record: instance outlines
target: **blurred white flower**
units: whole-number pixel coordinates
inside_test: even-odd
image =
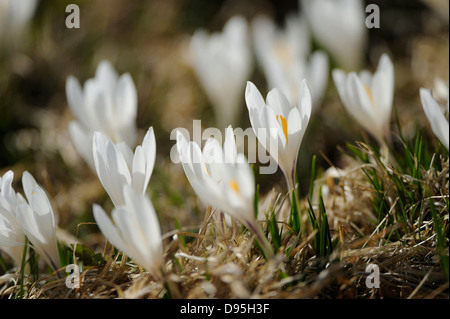
[[[136,147],[134,154],[130,148],[125,142],[115,143],[101,132],[95,132],[93,138],[93,144],[92,149],[96,172],[104,188],[110,197],[115,206],[119,206],[124,204],[123,191],[124,184],[130,185],[138,193],[145,194],[154,167],[156,155],[156,142],[153,129],[151,126],[147,132],[143,140],[142,145]]]
[[[9,37],[9,39],[14,40],[22,33],[22,31],[32,17],[38,4],[38,0],[0,0],[0,40],[4,37]]]
[[[274,254],[269,243],[255,217],[254,206],[255,185],[253,173],[243,154],[237,154],[235,141],[232,129],[230,125],[226,130],[226,134],[223,149],[216,139],[211,138],[206,142],[202,152],[198,144],[194,142],[188,142],[181,132],[177,131],[177,148],[182,166],[189,181],[195,192],[204,204],[210,206],[235,218],[239,221],[255,234],[267,258],[269,258]]]
[[[449,98],[449,88],[445,81],[438,77],[434,79],[433,84],[433,90],[432,88],[433,93],[433,97],[435,97],[436,101],[447,101]]]
[[[252,55],[250,46],[248,25],[246,20],[240,16],[233,16],[225,25],[222,32],[216,32],[209,35],[204,29],[197,30],[192,37],[190,44],[191,63],[198,78],[213,107],[217,123],[221,129],[226,127],[231,124],[236,124],[239,119],[243,94],[243,86],[247,80],[252,70]]]
[[[265,101],[256,86],[251,82],[247,82],[245,97],[251,124],[254,131],[260,143],[270,154],[277,162],[284,174],[290,191],[295,188],[295,172],[299,150],[302,140],[310,119],[312,106],[311,97],[306,80],[303,80],[298,88],[299,92],[297,105],[292,105],[281,91],[275,88],[269,92]]]
[[[115,142],[124,142],[130,147],[135,147],[136,137],[137,95],[136,88],[130,74],[126,73],[119,77],[111,64],[107,61],[101,61],[98,66],[96,71],[95,78],[88,79],[85,83],[83,89],[76,77],[68,76],[66,83],[66,94],[69,106],[76,119],[69,123],[69,132],[75,147],[79,153],[90,166],[93,170],[95,168],[92,154],[92,137],[94,132],[98,131],[102,132]]]
[[[422,106],[434,134],[440,140],[447,150],[449,150],[449,122],[441,108],[437,102],[432,96],[430,90],[421,87],[420,91],[420,95]],[[447,98],[447,109],[446,111],[449,115],[449,101]]]
[[[301,7],[307,18],[313,34],[316,39],[324,49],[328,50],[330,54],[342,68],[349,71],[358,69],[362,66],[367,40],[367,29],[365,23],[365,13],[362,0],[301,0]]]
[[[22,183],[25,195],[28,203],[26,203],[24,199],[20,200],[17,212],[17,220],[21,226],[24,233],[32,244],[32,246],[55,271],[60,267],[60,262],[56,238],[56,225],[53,210],[45,191],[38,185],[30,173],[24,171],[22,178]]]
[[[302,80],[306,79],[310,87],[313,105],[317,105],[322,97],[328,81],[328,57],[323,51],[317,51],[310,54],[310,42],[308,26],[304,18],[297,15],[289,15],[286,20],[284,29],[278,28],[272,20],[265,16],[259,16],[252,21],[253,37],[256,57],[265,74],[269,87],[280,89],[292,105],[298,101],[298,88]]]
[[[14,175],[13,171],[7,171],[0,179],[0,249],[4,250],[13,260],[17,267],[21,264],[24,249],[25,235],[22,230],[22,228],[17,220],[16,214],[19,201],[26,203],[24,199],[20,199],[12,187],[12,183]]]
[[[359,76],[354,72],[347,74],[342,70],[336,68],[332,73],[333,79],[341,100],[350,115],[365,129],[376,138],[380,145],[386,144],[384,138],[390,139],[390,123],[394,91],[394,68],[392,62],[387,54],[381,54],[376,72],[372,75],[369,71],[365,70],[360,72]]]
[[[103,208],[96,204],[93,205],[93,213],[97,224],[104,236],[117,248],[130,257],[138,264],[150,272],[157,278],[161,278],[161,268],[163,264],[163,256],[161,232],[159,222],[153,206],[149,198],[144,194],[137,194],[129,185],[125,185],[123,189],[124,205],[119,206],[114,208],[112,212],[112,220],[108,217]]]

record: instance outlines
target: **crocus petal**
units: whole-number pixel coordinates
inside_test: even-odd
[[[88,130],[82,126],[79,122],[75,121],[71,121],[69,124],[69,134],[71,138],[73,144],[76,150],[91,168],[91,169],[95,170],[95,165],[92,152],[92,140],[93,134]]]
[[[124,142],[130,147],[134,148],[136,137],[136,128],[135,121],[137,113],[137,94],[135,85],[130,75],[127,72],[119,77],[109,61],[104,60],[99,63],[94,77],[85,81],[83,89],[77,79],[70,75],[66,81],[66,93],[69,106],[76,119],[69,126],[70,134],[76,149],[94,171],[95,165],[92,154],[92,136],[94,132],[99,131],[116,143]],[[89,138],[90,142],[86,142]]]
[[[310,117],[312,109],[312,100],[310,91],[308,86],[306,80],[302,80],[299,90],[299,104],[298,102],[299,107],[300,115],[302,119],[307,118],[308,121]]]
[[[138,146],[135,151],[133,159],[132,169],[131,176],[131,180],[132,186],[135,191],[139,193],[145,193],[147,186],[145,183],[145,174],[146,172],[145,157],[141,146]]]
[[[100,132],[96,132],[94,135],[93,149],[95,166],[96,168],[97,174],[103,186],[113,202],[115,206],[123,204],[123,198],[122,189],[124,184],[131,184],[131,176],[125,160],[122,154],[117,149],[113,143],[109,140]]]
[[[41,255],[52,268],[56,269],[60,266],[59,255],[56,240],[56,231],[53,225],[53,214],[50,210],[47,214],[38,214],[29,206],[25,204],[18,205],[17,219],[26,235],[33,245],[34,249]]]
[[[249,46],[247,21],[242,17],[236,16],[230,19],[225,25],[222,32],[216,32],[210,35],[203,30],[197,30],[192,37],[190,45],[190,51],[192,59],[192,65],[201,85],[212,104],[219,127],[224,127],[236,121],[239,114],[239,105],[241,102],[242,86],[246,81],[251,70],[251,54]]]
[[[436,101],[432,96],[430,91],[421,87],[420,92],[420,96],[424,112],[430,123],[432,130],[435,135],[442,143],[447,150],[449,149],[449,123],[445,117],[439,105]]]
[[[84,103],[83,92],[80,84],[78,80],[72,76],[68,76],[66,83],[66,94],[69,106],[71,110],[74,115],[80,122],[85,123],[89,123],[85,118],[86,115],[84,107]]]
[[[276,115],[280,115],[284,117],[286,119],[291,109],[290,103],[289,102],[284,94],[280,92],[277,88],[275,88],[269,92],[267,96],[266,101],[267,105],[271,108]]]
[[[0,207],[2,204],[5,208],[5,209],[14,213],[15,208],[17,204],[17,199],[16,194],[13,188],[12,189],[12,184],[14,176],[14,172],[10,170],[4,174],[2,178],[0,178]]]
[[[394,74],[393,65],[388,55],[383,54],[380,58],[377,70],[373,75],[368,70],[363,70],[357,75],[354,71],[347,75],[341,70],[333,70],[332,75],[341,100],[350,115],[354,117],[358,123],[383,145],[385,137],[389,138],[389,129],[394,89]]]
[[[117,86],[117,90],[115,93],[115,105],[118,113],[121,118],[125,121],[131,120],[135,120],[137,112],[137,91],[134,83],[130,74],[126,73],[121,75],[118,81]]]
[[[257,88],[252,82],[248,81],[247,84],[245,94],[245,98],[248,108],[251,109],[261,110],[265,105],[265,102],[261,94]]]
[[[20,226],[16,218],[16,214],[9,211],[0,204],[0,246],[12,246],[23,245],[25,241],[24,235]]]
[[[316,1],[305,0],[301,1],[302,10],[307,18],[314,37],[333,57],[344,69],[349,70],[357,69],[362,63],[363,56],[367,41],[367,29],[365,25],[365,14],[362,0],[314,0]]]
[[[115,91],[118,79],[118,75],[110,62],[106,60],[102,60],[98,65],[95,76],[95,79],[102,89],[108,96],[112,96]]]
[[[394,89],[394,69],[393,64],[391,60],[387,54],[383,54],[380,58],[379,64],[377,70],[374,75],[372,81],[370,88],[372,93],[375,105],[379,106],[379,115],[382,119],[382,123],[389,123],[393,101]]]
[[[152,174],[154,168],[156,156],[156,141],[153,128],[154,127],[150,127],[147,132],[142,143],[142,146],[146,162],[145,165],[146,166],[145,171],[145,179],[144,184],[146,188],[148,184]]]
[[[143,196],[134,192],[128,187],[124,187],[124,193],[125,201],[130,212],[132,211],[141,230],[140,234],[143,238],[139,240],[145,244],[145,250],[142,252],[145,254],[151,251],[153,252],[147,257],[151,258],[152,255],[162,256],[161,233],[158,218],[151,202],[147,196]]]
[[[115,246],[133,259],[140,265],[156,274],[163,262],[163,258],[161,232],[156,214],[150,200],[146,195],[136,193],[131,186],[125,185],[123,190],[125,202],[125,205],[114,208],[112,215],[113,223],[99,205],[93,205],[94,217],[100,229],[107,239]]]
[[[101,206],[94,204],[93,207],[93,212],[94,218],[103,235],[116,247],[121,250],[125,249],[125,244],[123,243],[121,238],[114,225]]]
[[[227,126],[225,133],[225,135],[224,148],[223,146],[224,152],[225,162],[228,163],[234,163],[236,160],[236,142],[234,137],[233,130],[231,126]]]

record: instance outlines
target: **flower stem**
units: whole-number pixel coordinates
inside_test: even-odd
[[[271,259],[274,255],[274,253],[271,245],[269,241],[265,235],[260,225],[255,220],[252,222],[247,220],[245,224],[248,229],[249,229],[255,234],[257,242],[258,242],[262,250],[264,255],[267,260]]]
[[[24,286],[25,268],[26,258],[28,246],[28,238],[25,238],[25,240],[23,252],[21,267],[20,285],[20,289],[18,297],[19,299],[23,299],[24,295]]]

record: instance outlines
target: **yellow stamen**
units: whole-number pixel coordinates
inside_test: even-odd
[[[235,192],[240,193],[239,187],[236,181],[237,180],[231,180],[229,183],[229,185]]]
[[[278,121],[282,126],[283,128],[283,132],[285,136],[286,140],[286,144],[288,145],[288,136],[287,125],[287,121],[283,116],[279,115],[276,116],[276,117]]]
[[[368,85],[364,85],[364,87],[372,103],[373,105],[374,103],[374,99],[371,91]]]

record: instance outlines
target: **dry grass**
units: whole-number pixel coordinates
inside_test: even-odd
[[[444,253],[437,248],[435,227],[426,201],[422,210],[424,218],[411,220],[410,231],[399,231],[395,240],[391,242],[392,232],[404,229],[395,212],[399,201],[385,168],[373,155],[371,163],[364,163],[346,155],[337,146],[358,134],[347,116],[342,115],[342,106],[331,82],[323,104],[324,112],[317,116],[322,130],[312,131],[301,151],[301,166],[310,155],[321,152],[320,164],[325,170],[315,181],[313,208],[318,206],[319,187],[322,191],[331,234],[335,248],[330,256],[318,258],[314,250],[313,238],[315,234],[308,221],[306,196],[299,201],[303,224],[308,227],[299,237],[289,231],[290,204],[278,175],[261,180],[262,192],[259,203],[259,216],[265,229],[263,217],[275,208],[278,227],[282,228],[281,247],[273,259],[266,261],[254,244],[252,235],[235,222],[229,225],[221,222],[217,212],[205,210],[199,203],[180,166],[170,162],[168,156],[172,142],[168,135],[174,127],[191,127],[191,118],[201,118],[207,123],[213,122],[209,106],[183,56],[187,37],[183,23],[177,23],[182,6],[173,1],[135,2],[127,8],[118,0],[105,7],[99,0],[83,11],[83,22],[91,27],[72,34],[55,22],[63,7],[62,2],[52,8],[42,5],[33,38],[26,54],[6,57],[15,63],[0,63],[0,74],[11,74],[10,78],[0,75],[0,111],[14,106],[13,114],[7,117],[11,121],[2,132],[9,158],[1,157],[0,175],[9,168],[15,172],[16,183],[24,170],[29,170],[48,192],[57,215],[59,227],[58,239],[68,247],[72,244],[83,245],[102,257],[100,264],[88,263],[84,256],[73,254],[83,262],[82,283],[80,289],[66,288],[64,268],[52,275],[41,265],[40,278],[25,277],[25,299],[86,298],[342,298],[448,298],[448,278],[440,259],[442,254],[448,258],[448,215],[449,169],[448,154],[436,155],[435,161],[441,161],[442,170],[424,169],[422,184],[431,192],[429,196],[438,207],[447,243]],[[109,245],[93,223],[91,208],[95,201],[111,212],[112,205],[96,177],[74,151],[67,132],[67,124],[72,118],[63,92],[66,75],[74,74],[82,81],[92,76],[98,61],[106,57],[113,61],[120,73],[129,71],[135,80],[139,96],[139,129],[154,125],[158,144],[157,162],[149,187],[149,194],[155,206],[164,235],[165,261],[165,283],[158,281]],[[394,43],[372,43],[374,52],[386,46],[395,53],[396,83],[395,101],[404,135],[409,138],[414,136],[415,126],[428,127],[418,99],[418,87],[430,87],[433,77],[448,79],[448,32],[438,28],[435,37],[428,30],[414,36],[410,43],[411,53],[396,49]],[[393,223],[379,223],[372,202],[375,192],[362,168],[373,168],[383,181]],[[15,298],[20,290],[20,271],[10,270],[0,283],[0,298]],[[367,264],[379,265],[381,283],[379,289],[369,289],[365,285]],[[214,27],[240,6],[231,0],[209,23]],[[429,128],[423,130],[423,135],[429,146],[436,142]],[[256,13],[254,3],[245,8],[250,18]],[[300,176],[303,190],[308,169],[303,169]],[[330,120],[327,114],[340,114]],[[134,29],[133,37],[126,36]]]
[[[295,298],[448,298],[448,280],[438,257],[432,220],[423,221],[417,234],[405,233],[403,237],[393,243],[387,240],[395,224],[382,229],[368,221],[373,217],[370,208],[371,188],[362,172],[360,163],[349,161],[348,167],[340,171],[340,177],[323,176],[318,182],[326,181],[329,190],[325,200],[332,236],[338,243],[332,255],[318,259],[314,252],[312,240],[314,233],[310,228],[305,237],[293,236],[286,227],[282,236],[284,245],[272,260],[266,261],[254,244],[251,234],[235,223],[229,225],[220,222],[220,218],[215,218],[216,211],[207,211],[196,232],[181,229],[165,234],[165,284],[161,283],[109,246],[102,237],[98,237],[99,244],[104,245],[102,253],[106,263],[99,266],[85,266],[81,274],[82,284],[79,289],[67,289],[64,277],[59,279],[55,275],[41,278],[39,282],[29,283],[27,298],[189,298],[200,299],[217,298],[223,299],[248,298],[274,298],[278,299]],[[367,264],[379,265],[380,271],[380,289],[366,288]],[[448,159],[442,171],[433,180],[443,192],[448,191]],[[260,214],[269,211],[277,194],[273,192],[261,199]],[[11,285],[2,292],[3,299],[13,294],[20,287]],[[277,219],[280,224],[287,225],[287,219]],[[281,210],[289,210],[289,205],[282,204]],[[291,245],[292,249],[288,255],[285,248]],[[280,212],[279,216],[288,216],[289,212]],[[448,233],[448,221],[445,227]],[[305,208],[306,202],[300,205]]]

